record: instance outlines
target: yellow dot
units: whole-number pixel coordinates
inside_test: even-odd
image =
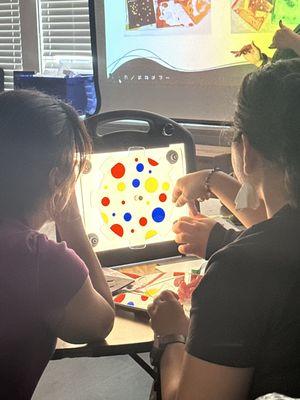
[[[109,220],[107,215],[103,212],[101,212],[101,216],[104,223],[107,224]]]
[[[107,184],[106,186],[105,184],[104,189],[107,190],[108,188]]]
[[[157,235],[158,233],[158,232],[154,230],[150,230],[145,234],[145,238],[146,240],[151,238]]]
[[[168,189],[169,191],[170,186],[171,185],[167,182],[164,182],[162,186],[163,190],[167,191]]]
[[[117,187],[118,190],[120,191],[124,191],[126,188],[126,186],[124,182],[120,182]]]
[[[146,204],[149,205],[150,205],[150,201],[147,201]]]
[[[145,294],[151,297],[155,296],[159,291],[159,288],[154,288],[152,289],[146,290]]]
[[[146,190],[150,193],[152,193],[156,191],[158,187],[158,181],[154,178],[148,178],[145,183],[145,185],[144,185]]]

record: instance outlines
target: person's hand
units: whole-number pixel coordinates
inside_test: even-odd
[[[203,170],[188,174],[177,180],[173,192],[172,196],[172,200],[176,205],[176,206],[180,207],[188,203],[191,207],[195,200],[199,199],[201,201],[207,200],[210,196],[205,187],[205,182],[210,170]]]
[[[263,57],[260,48],[256,46],[254,42],[250,43],[252,44],[248,44],[242,47],[240,50],[236,51],[231,51],[231,53],[235,55],[235,57],[245,56],[243,57],[250,63],[257,66],[261,65],[263,61]]]
[[[202,258],[205,258],[206,254],[207,245],[210,233],[217,222],[200,214],[196,217],[181,217],[173,226],[173,231],[176,235],[175,238],[175,242],[179,244],[178,250],[181,254],[190,255],[195,255]]]
[[[148,313],[151,319],[150,323],[153,330],[156,335],[183,334],[181,335],[187,336],[189,325],[189,318],[185,314],[182,305],[179,303],[177,295],[171,291],[163,291],[154,301],[151,305],[148,306]]]
[[[300,40],[298,34],[296,33],[292,30],[284,25],[280,19],[279,25],[281,29],[277,30],[273,38],[272,44],[268,47],[273,49],[275,48],[278,49],[294,49],[295,43],[296,43]]]
[[[57,224],[66,223],[71,223],[75,221],[77,221],[81,219],[80,213],[76,196],[75,189],[73,189],[69,197],[66,205],[63,209],[63,210],[56,214],[55,221]]]

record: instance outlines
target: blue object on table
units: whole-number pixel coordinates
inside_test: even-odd
[[[35,75],[33,71],[14,71],[14,89],[35,89],[48,94],[55,96],[72,105],[79,114],[88,116],[93,115],[96,111],[97,105],[97,101],[93,75],[77,75],[70,77],[41,76]]]

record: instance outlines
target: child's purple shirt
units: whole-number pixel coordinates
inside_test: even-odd
[[[67,305],[70,300],[82,286],[88,275],[88,271],[84,263],[73,250],[67,248],[65,242],[57,243],[17,221],[0,220],[0,399],[30,399],[41,375],[54,351],[56,342],[56,337],[51,331],[47,323],[47,317],[54,311]]]

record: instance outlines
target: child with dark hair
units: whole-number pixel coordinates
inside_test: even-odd
[[[217,170],[209,171],[204,179],[200,172],[181,178],[174,189],[174,201],[181,205],[201,197],[206,198],[212,193],[222,197],[234,208],[232,199],[238,191],[245,191],[247,202],[258,210],[241,209],[238,214],[246,221],[249,228],[241,233],[233,235],[219,224],[207,218],[182,218],[173,226],[181,252],[211,255],[205,275],[193,294],[190,320],[186,317],[180,304],[173,292],[163,292],[149,308],[152,326],[157,338],[157,350],[153,358],[160,365],[163,400],[231,400],[254,399],[265,394],[276,392],[296,398],[300,398],[300,248],[299,244],[300,230],[300,58],[271,64],[247,76],[240,89],[234,122],[235,134],[232,146],[232,164],[238,181]],[[226,182],[231,182],[231,192],[226,189]],[[202,188],[198,189],[199,175]]]
[[[111,294],[98,261],[86,236],[74,193],[74,185],[79,173],[83,170],[86,158],[91,149],[90,139],[83,125],[71,107],[49,96],[37,92],[23,91],[13,91],[0,94],[0,299],[0,399],[30,399],[41,375],[54,351],[57,337],[68,341],[81,343],[105,338],[112,328],[114,319],[114,308]],[[48,220],[55,221],[63,242],[57,243],[38,233],[38,229]]]

